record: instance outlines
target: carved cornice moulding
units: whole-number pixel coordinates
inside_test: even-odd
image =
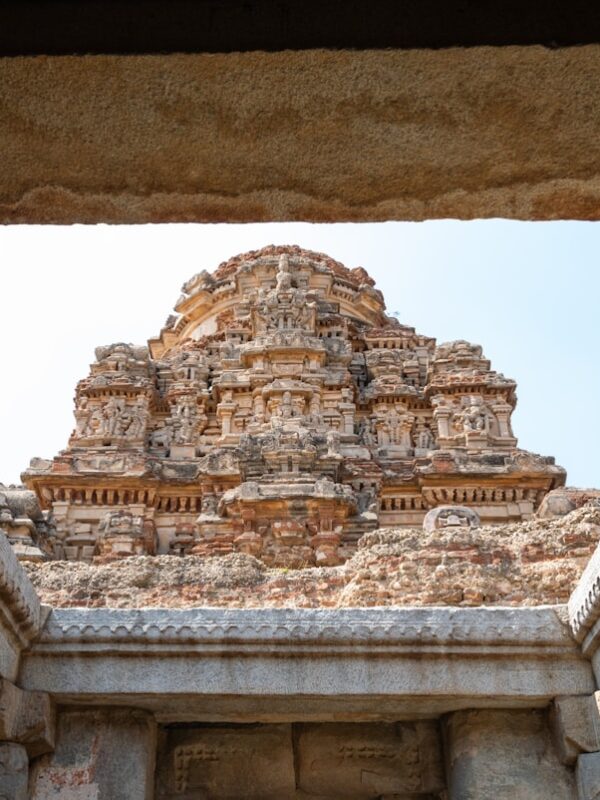
[[[180,609],[53,609],[49,615],[44,628],[32,650],[37,653],[106,652],[108,648],[119,647],[117,653],[153,653],[165,647],[170,653],[197,650],[205,654],[215,646],[231,652],[248,649],[273,654],[293,650],[299,655],[305,650],[312,653],[317,649],[363,653],[365,648],[374,654],[382,649],[418,653],[428,652],[504,651],[513,649],[576,656],[578,648],[569,631],[563,606],[547,606],[535,608],[432,608],[266,609],[236,609],[214,608]]]
[[[598,547],[589,561],[568,603],[569,622],[576,640],[582,644],[582,651],[588,658],[592,656],[600,644],[600,547]]]
[[[23,656],[18,683],[26,689],[48,691],[58,703],[126,704],[151,710],[166,719],[257,719],[276,707],[283,714],[331,713],[342,713],[348,697],[361,714],[437,714],[477,705],[504,707],[543,707],[555,696],[589,694],[595,689],[591,665],[582,655],[569,629],[565,606],[530,608],[469,608],[232,609],[53,609],[40,636]]]
[[[42,612],[41,605],[35,590],[19,563],[5,534],[0,529],[0,631],[8,637],[18,650],[24,648],[36,637],[40,630],[42,621]]]

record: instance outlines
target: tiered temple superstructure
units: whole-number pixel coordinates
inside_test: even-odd
[[[548,491],[564,484],[565,472],[550,459],[518,449],[510,418],[516,402],[515,382],[492,370],[480,346],[460,341],[440,345],[386,314],[383,296],[363,268],[348,269],[328,256],[291,246],[272,246],[232,258],[210,274],[204,270],[187,282],[166,327],[146,347],[120,343],[96,348],[96,361],[76,389],[75,427],[67,448],[51,461],[34,459],[23,477],[45,513],[20,530],[6,501],[3,524],[25,558],[39,555],[70,560],[109,560],[133,554],[161,553],[219,555],[237,551],[252,554],[272,566],[338,565],[352,554],[361,535],[378,527],[420,527],[427,512],[441,505],[467,506],[486,524],[530,518]],[[440,524],[462,524],[468,515],[445,514]]]

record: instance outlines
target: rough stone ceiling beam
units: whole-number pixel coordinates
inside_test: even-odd
[[[313,221],[499,217],[527,219],[597,219],[600,215],[600,108],[596,95],[600,63],[600,45],[571,48],[516,47],[437,50],[307,51],[294,52],[127,56],[18,57],[0,59],[0,221],[26,223],[309,220]]]
[[[0,0],[0,55],[99,53],[126,54],[180,52],[221,52],[323,48],[432,48],[490,45],[494,46],[543,44],[553,47],[596,42],[600,31],[600,5],[588,0],[469,0],[285,0],[84,0]]]

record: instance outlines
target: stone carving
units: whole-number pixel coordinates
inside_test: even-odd
[[[175,729],[170,733],[164,760],[159,765],[161,784],[168,789],[159,795],[159,800],[183,795],[188,796],[192,794],[200,797],[231,798],[240,797],[240,787],[243,787],[243,796],[249,800],[292,800],[296,797],[291,729],[290,725],[269,725],[265,726],[217,726],[189,731]]]
[[[258,800],[332,797],[353,800],[371,800],[383,796],[399,796],[408,790],[411,796],[429,797],[444,788],[438,725],[434,722],[392,724],[276,724],[199,727],[195,729],[173,726],[168,732],[159,756],[158,771],[158,800],[172,800],[179,796],[201,796],[223,800],[240,796],[239,787],[243,785],[243,797]]]
[[[490,425],[490,417],[488,409],[482,403],[473,403],[463,410],[459,417],[462,429],[466,434],[473,432],[478,433],[488,433]]]
[[[141,516],[136,516],[128,511],[117,511],[106,514],[98,529],[98,537],[96,545],[97,560],[110,560],[127,555],[155,554],[156,550],[156,540],[154,524],[151,520],[146,520]]]
[[[100,402],[90,403],[85,399],[78,408],[76,438],[112,440],[116,438],[121,438],[133,440],[142,440],[149,416],[146,397],[140,396],[132,403],[117,397],[110,397],[105,403]]]
[[[440,792],[444,787],[444,781],[439,734],[435,722],[376,724],[362,723],[300,725],[297,736],[298,784],[310,797],[339,797],[369,800],[377,797]]]
[[[107,515],[127,515],[155,523],[159,551],[215,555],[238,550],[282,567],[333,564],[352,556],[359,538],[379,526],[421,525],[426,509],[442,504],[466,505],[494,521],[509,517],[516,520],[532,517],[546,492],[562,485],[565,473],[550,460],[519,451],[509,423],[516,400],[514,382],[493,371],[480,346],[458,341],[440,345],[386,314],[383,298],[361,267],[351,270],[321,254],[283,245],[237,256],[210,274],[202,271],[185,285],[173,319],[147,347],[118,343],[98,348],[89,375],[76,386],[75,429],[67,449],[41,470],[33,466],[23,475],[46,513],[52,512],[57,526],[56,541],[49,548],[37,541],[35,545],[54,556],[86,560],[152,551],[134,524],[121,545],[106,526]],[[478,490],[473,490],[466,476],[476,474]],[[208,515],[201,498],[212,497]]]
[[[406,655],[408,646],[416,652],[424,645],[445,652],[456,652],[494,645],[500,647],[517,646],[530,648],[530,653],[542,655],[546,647],[564,650],[566,658],[572,658],[573,640],[559,613],[550,606],[516,608],[494,607],[476,609],[448,607],[413,607],[335,608],[335,625],[323,626],[323,609],[297,608],[268,608],[250,609],[228,608],[148,608],[134,610],[111,608],[96,609],[62,608],[52,610],[39,640],[42,645],[68,642],[81,645],[76,651],[84,654],[108,639],[114,647],[137,637],[159,636],[169,646],[185,648],[207,642],[231,644],[232,652],[243,652],[244,644],[267,643],[282,650],[313,642],[335,642],[336,646],[344,646],[351,653],[363,647],[369,653],[394,647]]]
[[[6,487],[0,484],[0,529],[4,531],[18,558],[23,561],[42,561],[54,555],[55,537],[55,527],[52,519],[47,512],[42,512],[36,494],[22,487]]]
[[[478,515],[473,509],[460,506],[439,506],[427,512],[423,522],[423,529],[427,532],[432,532],[436,530],[468,529],[480,527],[480,520]]]

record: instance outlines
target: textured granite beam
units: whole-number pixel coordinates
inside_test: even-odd
[[[540,47],[481,47],[432,50],[316,50],[177,55],[28,57],[0,59],[0,223],[43,223],[234,222],[286,220],[337,221],[418,220],[433,218],[599,219],[600,215],[600,152],[597,144],[600,116],[596,95],[600,45],[555,49]]]
[[[155,711],[161,719],[312,719],[347,713],[359,718],[433,715],[463,707],[532,707],[545,705],[553,696],[588,694],[595,689],[589,662],[582,658],[559,606],[516,609],[389,608],[324,610],[290,609],[240,610],[205,608],[183,610],[53,609],[41,636],[24,657],[19,682],[24,688],[48,691],[58,702],[135,705]]]

